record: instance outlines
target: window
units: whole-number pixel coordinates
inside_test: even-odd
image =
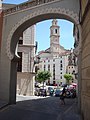
[[[53,59],[53,62],[55,62],[55,59]]]
[[[57,82],[53,81],[53,85],[57,84],[55,83]]]
[[[53,68],[55,68],[55,64],[53,64]]]
[[[53,75],[53,80],[55,80],[55,75]]]
[[[53,64],[53,71],[55,71],[55,64]]]
[[[47,61],[50,62],[50,60]]]
[[[55,33],[57,34],[57,29],[55,29]]]
[[[18,44],[23,44],[23,40],[19,40]]]
[[[62,80],[62,75],[61,78]]]
[[[46,65],[44,65],[44,72],[46,68]]]
[[[62,63],[62,60],[59,62]]]
[[[50,63],[48,66],[48,71],[50,71]]]
[[[63,67],[61,63],[60,67],[62,68]]]

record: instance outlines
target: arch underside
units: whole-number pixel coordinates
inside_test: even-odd
[[[16,45],[18,41],[17,41],[20,36],[19,37],[19,33],[17,36],[17,33],[23,32],[23,31],[32,25],[38,22],[49,19],[56,19],[54,18],[61,19],[65,19],[70,21],[77,25],[79,24],[79,19],[78,14],[73,12],[74,11],[70,11],[69,9],[62,8],[64,9],[58,8],[45,8],[47,9],[42,9],[41,11],[41,9],[37,11],[33,12],[32,13],[27,15],[17,23],[16,22],[9,33],[8,37],[7,37],[6,52],[7,55],[10,60],[12,60],[14,58],[15,54],[15,45]],[[17,39],[15,44],[13,44],[12,40],[15,36],[16,38]]]

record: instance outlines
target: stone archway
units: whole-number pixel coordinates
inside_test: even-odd
[[[77,14],[72,11],[71,11],[68,9],[62,8],[64,9],[58,8],[48,8],[46,9],[39,10],[35,12],[34,12],[29,15],[28,15],[22,19],[20,20],[22,21],[20,21],[13,26],[9,34],[7,40],[6,49],[7,57],[8,55],[9,59],[13,59],[14,55],[12,54],[10,50],[11,40],[13,35],[16,30],[17,28],[18,30],[18,27],[24,23],[26,21],[35,17],[42,15],[43,16],[45,14],[49,14],[47,13],[51,14],[55,13],[53,14],[58,14],[59,16],[59,14],[64,16],[66,19],[70,20],[76,24],[77,25],[79,25],[79,18]],[[78,29],[80,29],[79,26]]]
[[[55,7],[57,8],[49,7],[51,8],[41,9],[37,11],[32,12],[32,13],[27,15],[20,20],[12,26],[12,27],[8,35],[7,36],[6,44],[5,48],[5,52],[2,58],[2,60],[5,58],[7,59],[7,63],[5,62],[9,69],[7,73],[6,78],[5,76],[3,77],[5,69],[4,71],[3,68],[6,65],[2,65],[2,75],[1,79],[4,80],[2,79],[7,79],[7,81],[4,81],[6,85],[8,80],[7,90],[6,88],[7,92],[5,92],[4,88],[1,92],[1,94],[3,90],[4,95],[2,95],[0,97],[1,97],[5,100],[9,102],[7,103],[13,104],[11,103],[15,103],[16,97],[16,71],[17,73],[16,69],[17,59],[18,59],[16,55],[15,54],[15,49],[18,41],[19,35],[19,33],[24,31],[25,29],[34,24],[40,21],[41,21],[53,18],[64,19],[71,21],[78,27],[79,31],[80,31],[79,19],[78,14],[68,9],[62,8]],[[80,50],[81,38],[79,42],[80,44],[78,46],[78,50]],[[5,94],[6,94],[8,95],[5,96]],[[4,56],[5,54],[5,57]]]

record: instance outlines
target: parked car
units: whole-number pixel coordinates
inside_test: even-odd
[[[74,89],[67,89],[66,92],[66,98],[75,98],[76,96],[76,90]]]
[[[47,92],[46,89],[43,89],[39,88],[41,89],[36,89],[34,93],[36,96],[47,96]]]
[[[57,89],[55,91],[55,97],[60,97],[60,95],[62,91],[63,90]]]
[[[48,87],[48,91],[47,89],[48,95],[53,96],[54,90],[52,87]]]
[[[46,89],[39,89],[39,95],[42,96],[47,96],[47,92]]]
[[[39,96],[39,88],[37,89],[35,89],[34,94],[35,96]]]

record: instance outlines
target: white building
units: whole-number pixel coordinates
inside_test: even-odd
[[[58,57],[60,58],[52,58],[54,59],[49,58],[43,59],[41,58],[40,62],[41,61],[39,64],[39,70],[41,70],[45,71],[43,70],[50,71],[51,75],[51,76],[50,80],[47,80],[47,84],[61,84],[61,82],[64,83],[66,83],[66,81],[64,77],[63,77],[65,73],[66,75],[66,70],[68,63],[68,55],[70,54],[66,53],[67,54],[64,54],[60,56]]]
[[[69,50],[64,49],[64,47],[63,47],[59,44],[60,34],[60,28],[57,23],[58,21],[55,19],[53,19],[52,24],[50,28],[50,47],[43,51],[40,51],[37,56],[38,57],[40,57],[40,61],[41,61],[39,64],[39,69],[42,70],[49,70],[52,76],[50,79],[50,80],[47,81],[48,84],[60,84],[61,82],[63,83],[67,82],[66,81],[64,77],[63,77],[65,73],[66,75],[66,69],[68,65],[68,56],[69,56],[71,51]]]
[[[29,95],[34,95],[34,82],[35,84],[34,80],[35,82],[34,76],[35,78],[34,60],[35,54],[35,25],[34,25],[30,27],[24,31],[19,40],[18,47],[17,51],[19,56],[20,56],[20,61],[18,63],[17,72],[18,70],[17,75],[17,90],[18,94]]]

